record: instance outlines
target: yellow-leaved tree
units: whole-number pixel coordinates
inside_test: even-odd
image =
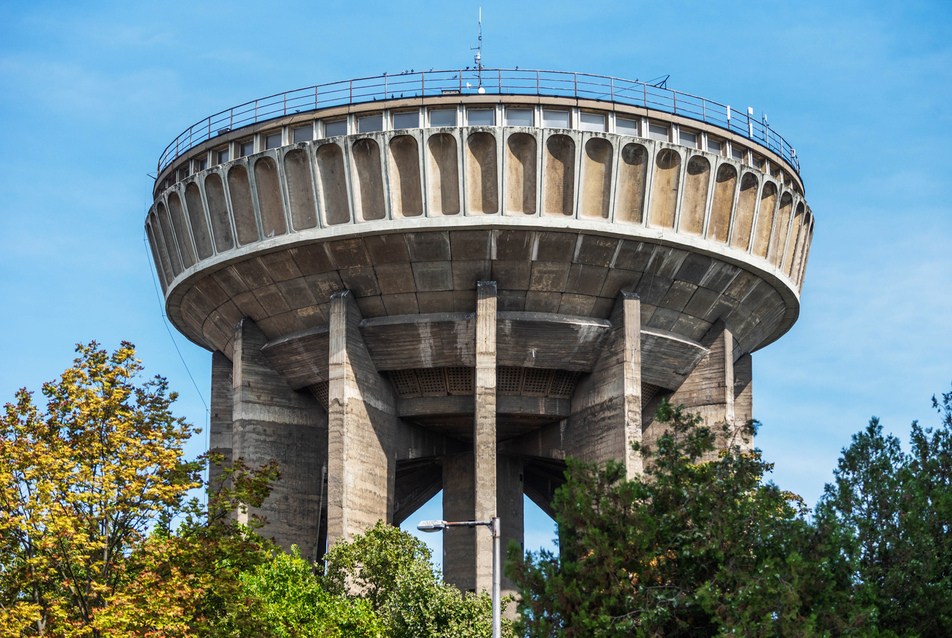
[[[156,518],[180,507],[188,490],[200,486],[197,464],[183,461],[182,445],[195,430],[169,411],[175,397],[162,377],[142,380],[142,367],[131,344],[125,343],[111,355],[94,343],[77,346],[78,358],[58,380],[44,385],[45,408],[38,407],[31,392],[19,390],[14,403],[6,405],[0,426],[0,635],[97,636],[96,616],[134,575],[129,573],[129,557],[136,545],[142,542]]]

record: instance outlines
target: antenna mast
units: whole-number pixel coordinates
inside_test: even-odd
[[[478,47],[471,47],[471,50],[476,50],[477,52],[474,57],[474,61],[478,76],[478,86],[481,87],[482,83],[482,70],[483,68],[481,52],[482,48],[481,14],[481,13],[481,7],[479,8],[478,29]]]

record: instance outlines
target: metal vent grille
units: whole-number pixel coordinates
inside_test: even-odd
[[[552,370],[533,368],[526,368],[524,371],[524,376],[522,394],[530,396],[546,396],[553,374]]]
[[[417,376],[415,372],[410,370],[389,371],[389,376],[397,394],[403,397],[420,397],[420,389],[417,380]]]
[[[508,366],[501,366],[497,368],[497,393],[507,395],[517,395],[521,393],[523,376],[523,368],[512,367]]]
[[[643,410],[657,394],[659,390],[658,386],[643,383],[641,386],[641,406]]]
[[[446,385],[448,394],[453,395],[469,395],[474,393],[474,372],[473,368],[455,367],[445,368]]]
[[[549,395],[555,398],[570,398],[573,392],[580,373],[560,370],[555,370],[553,376],[549,391]]]
[[[425,369],[420,369],[416,371],[421,394],[424,396],[443,396],[447,395],[445,376],[442,368],[427,368]]]
[[[327,411],[329,404],[329,382],[325,381],[309,386],[308,388],[312,394],[323,407]]]

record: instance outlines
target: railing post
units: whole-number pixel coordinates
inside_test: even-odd
[[[388,77],[386,73],[384,74],[385,86],[384,95],[384,99],[387,99],[388,93]]]
[[[286,91],[283,95],[283,115],[287,115],[287,93]]]
[[[502,69],[498,70],[498,93],[500,94],[502,93],[501,88],[501,70]]]
[[[677,94],[676,92],[672,92],[673,100],[673,111],[676,116],[677,114],[677,103],[676,98]]]
[[[647,110],[647,83],[643,83],[643,105]]]
[[[425,97],[425,75],[422,71],[421,74],[421,97]]]
[[[316,85],[314,88],[314,105],[315,111],[318,107],[318,93],[319,89]]]
[[[462,70],[458,70],[457,76],[459,80],[459,89],[460,95],[462,92],[462,81],[463,83],[462,74]]]
[[[540,83],[539,72],[537,69],[536,73],[537,85],[537,96],[540,92]]]
[[[578,98],[577,79],[577,72],[573,72],[573,87],[574,95],[576,99]]]
[[[255,100],[254,118],[254,122],[257,123],[258,119],[258,100]]]
[[[614,101],[614,79],[613,76],[610,80],[611,91],[610,92],[611,100]]]

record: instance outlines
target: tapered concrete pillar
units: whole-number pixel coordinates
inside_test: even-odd
[[[443,457],[443,519],[449,521],[461,521],[476,520],[475,508],[474,457],[471,451]],[[443,567],[444,581],[455,586],[462,591],[476,591],[476,534],[488,534],[487,530],[464,528],[449,528],[443,532]]]
[[[744,354],[735,361],[733,366],[734,374],[734,424],[740,427],[753,418],[752,383],[752,358],[750,354]],[[744,443],[743,448],[749,450],[753,449],[753,438],[752,436]]]
[[[223,463],[230,464],[232,459],[233,431],[233,412],[234,396],[232,375],[233,371],[233,364],[221,351],[214,351],[212,358],[210,408],[209,452],[223,455]],[[209,482],[213,489],[217,486],[221,473],[220,465],[209,464]]]
[[[497,516],[496,433],[496,348],[497,292],[496,282],[479,281],[477,288],[475,399],[474,435],[475,519],[485,521]],[[492,567],[493,545],[491,534],[476,533],[476,591],[492,590]]]
[[[522,458],[500,454],[497,458],[497,499],[498,515],[501,520],[501,532],[502,556],[504,561],[509,543],[514,542],[519,546],[520,551],[524,551],[524,504],[523,463]],[[501,583],[502,595],[516,595],[518,591],[514,583],[508,578],[503,575]]]
[[[564,448],[567,455],[586,461],[604,463],[611,458],[624,462],[629,479],[641,473],[643,468],[641,456],[632,450],[631,443],[642,440],[641,383],[640,299],[633,293],[621,292],[609,317],[612,327],[602,352],[591,374],[584,378],[575,391],[564,437]]]
[[[328,471],[328,547],[338,540],[348,540],[382,520],[389,523],[393,520],[395,471],[394,438],[399,430],[395,399],[389,382],[378,373],[359,332],[360,312],[350,291],[333,293],[331,300],[329,332]]]
[[[327,451],[327,418],[322,408],[310,394],[291,390],[281,376],[274,371],[261,353],[261,348],[268,341],[254,321],[246,317],[236,325],[233,367],[233,458],[242,458],[251,468],[276,460],[282,475],[260,509],[237,515],[245,523],[253,512],[268,518],[262,534],[274,538],[286,551],[296,544],[304,557],[315,558],[323,553],[319,540],[320,530],[322,471]]]
[[[723,322],[719,321],[713,325],[701,343],[709,350],[673,395],[670,402],[674,405],[683,405],[689,413],[701,415],[704,425],[713,426],[724,423],[733,424],[735,416],[734,412],[735,382],[733,354],[733,338],[729,329]]]
[[[443,459],[443,518],[449,521],[489,520],[497,514],[496,397],[496,282],[477,282],[475,405],[472,452],[448,456]],[[465,591],[492,590],[493,539],[488,529],[449,529],[444,532],[444,580]]]

